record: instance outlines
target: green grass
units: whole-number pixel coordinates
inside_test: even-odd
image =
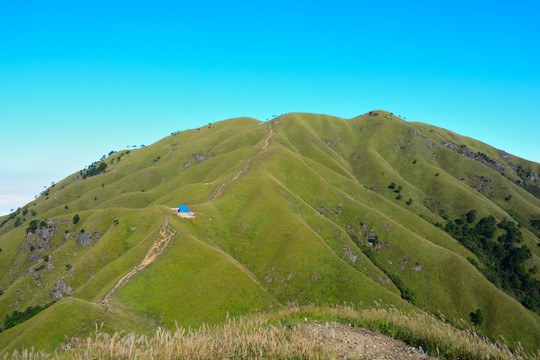
[[[172,135],[142,149],[121,151],[104,160],[108,164],[105,172],[83,179],[79,173],[71,175],[25,206],[28,212],[9,219],[0,230],[0,286],[4,292],[0,297],[0,320],[9,312],[51,302],[49,290],[61,279],[73,289],[74,298],[58,302],[35,317],[46,317],[53,328],[59,320],[63,302],[106,320],[105,330],[120,329],[96,305],[127,271],[138,265],[157,238],[166,215],[178,235],[156,261],[113,294],[110,310],[127,331],[138,328],[147,331],[155,323],[173,329],[175,321],[184,326],[221,323],[227,314],[237,316],[291,305],[327,305],[345,303],[370,309],[376,301],[406,311],[439,312],[453,322],[469,318],[469,313],[480,308],[486,319],[476,330],[493,338],[502,335],[510,344],[520,340],[527,349],[540,349],[540,318],[489,282],[466,258],[479,259],[434,223],[446,221],[439,215],[442,209],[453,219],[475,208],[479,218],[492,215],[499,221],[517,216],[525,225],[540,215],[540,199],[528,192],[535,184],[525,181],[517,166],[539,175],[540,165],[514,157],[507,159],[487,145],[426,124],[405,122],[384,111],[375,111],[379,114],[347,119],[311,114],[288,114],[275,123],[276,132],[267,151],[259,152],[269,133],[269,125],[250,118],[233,119]],[[50,238],[50,247],[39,253],[30,252],[24,229],[34,220],[55,220],[58,232]],[[0,334],[0,344],[11,347],[29,343],[31,319]],[[525,263],[526,270],[540,266],[540,240],[523,226],[524,242],[533,252],[533,257]],[[249,168],[237,181],[230,183],[215,201],[208,201],[216,188],[234,177],[250,158]],[[197,219],[180,219],[169,208],[185,203],[197,213]],[[83,227],[86,232],[101,234],[87,247],[81,247],[73,238]],[[499,163],[499,168],[462,155],[464,148],[473,154],[482,153]],[[36,346],[52,349],[54,343],[48,334],[34,333]],[[58,327],[58,334],[88,334],[89,327]],[[414,305],[402,299],[397,284],[414,292]],[[361,250],[369,246],[378,259],[372,262]],[[387,186],[392,182],[401,187],[402,200]],[[128,320],[131,315],[141,320],[141,327]],[[208,159],[199,163],[193,154],[205,155]],[[403,284],[394,283],[388,274],[394,274]],[[71,221],[76,213],[82,219],[75,225]],[[14,227],[15,217],[21,217],[21,226]],[[452,143],[453,150],[442,145]]]
[[[323,307],[307,306],[288,308],[263,314],[228,319],[217,326],[205,325],[195,329],[178,328],[171,330],[159,328],[151,335],[142,335],[137,332],[116,332],[112,334],[99,329],[87,338],[72,338],[68,349],[57,351],[53,354],[25,350],[12,352],[4,358],[33,360],[44,359],[156,359],[239,359],[254,358],[277,359],[338,359],[348,352],[347,328],[342,327],[334,336],[333,329],[340,324],[348,326],[352,334],[354,328],[367,329],[381,333],[403,341],[411,347],[421,347],[432,355],[442,359],[493,359],[532,360],[540,358],[540,354],[528,352],[520,346],[513,348],[503,342],[490,340],[462,324],[459,329],[430,315],[419,313],[404,313],[394,308],[375,308],[359,310],[351,307]],[[334,343],[309,336],[310,327],[315,324],[333,335]]]

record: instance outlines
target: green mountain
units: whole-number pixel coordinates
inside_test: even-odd
[[[297,305],[350,304],[360,308],[395,307],[404,312],[428,312],[459,326],[469,325],[485,335],[514,344],[519,341],[530,350],[540,349],[540,283],[540,164],[521,159],[477,141],[427,124],[406,122],[385,111],[374,111],[348,120],[324,115],[289,113],[264,123],[250,118],[236,118],[173,134],[148,147],[113,153],[45,190],[39,198],[0,220],[0,318],[4,330],[0,335],[0,349],[8,350],[28,346],[49,350],[66,341],[65,336],[87,336],[99,323],[103,331],[125,330],[151,333],[159,325],[174,329],[176,323],[185,327],[222,322],[227,317]],[[187,203],[195,218],[179,217],[172,209]]]

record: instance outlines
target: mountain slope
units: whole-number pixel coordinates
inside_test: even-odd
[[[79,309],[87,324],[96,321],[150,332],[156,324],[174,327],[175,321],[187,327],[222,321],[226,315],[237,315],[289,305],[350,303],[367,308],[377,302],[404,310],[438,312],[453,322],[479,310],[486,319],[475,327],[492,338],[501,335],[511,342],[520,341],[530,349],[540,349],[540,318],[519,303],[518,298],[534,310],[533,298],[501,283],[496,287],[497,275],[468,232],[490,215],[499,226],[483,243],[504,243],[508,253],[526,244],[531,256],[512,267],[516,271],[529,271],[529,275],[518,273],[516,281],[538,281],[540,216],[539,164],[520,159],[476,141],[427,124],[407,123],[387,112],[373,111],[357,118],[345,119],[313,114],[286,114],[266,123],[247,118],[233,119],[175,134],[143,149],[121,151],[47,189],[39,198],[4,220],[0,233],[0,288],[0,316],[72,295],[71,308]],[[58,321],[66,300],[60,300],[36,316],[0,334],[0,341],[8,349],[27,343],[35,336],[42,339],[36,343],[51,349],[64,339],[58,333],[80,334],[89,329],[62,328],[45,335],[31,324],[43,318]],[[160,240],[160,230],[166,220],[175,233],[162,253],[116,290],[110,292],[129,271],[144,262],[149,248]],[[520,222],[520,246],[496,237],[518,232],[502,220]],[[196,219],[178,218],[170,208],[186,203],[196,212]],[[108,295],[105,305],[93,305]],[[145,319],[134,324],[129,318]]]

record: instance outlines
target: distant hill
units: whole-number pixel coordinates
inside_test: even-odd
[[[265,123],[251,118],[236,118],[173,134],[143,149],[118,151],[46,189],[39,198],[0,220],[0,321],[4,330],[0,335],[0,349],[9,350],[26,345],[49,351],[65,341],[65,336],[85,336],[101,323],[103,332],[124,330],[151,333],[159,325],[174,329],[176,323],[186,327],[221,322],[228,316],[273,310],[288,306],[350,304],[360,308],[395,307],[404,312],[429,312],[454,325],[461,319],[490,338],[504,337],[510,345],[518,341],[531,350],[540,349],[540,238],[540,164],[522,159],[480,142],[427,124],[406,122],[387,112],[378,110],[350,119],[315,114],[287,113]],[[194,219],[180,217],[172,210],[185,203],[194,213]]]

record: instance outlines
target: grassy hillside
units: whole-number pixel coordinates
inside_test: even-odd
[[[494,342],[466,327],[458,329],[431,316],[417,313],[405,314],[395,309],[374,308],[361,310],[349,307],[324,307],[306,306],[300,308],[292,307],[266,313],[227,319],[217,326],[204,325],[197,329],[178,328],[171,330],[159,328],[151,335],[120,332],[109,333],[99,329],[86,338],[70,338],[70,345],[51,354],[44,351],[14,351],[9,358],[13,360],[72,359],[202,359],[242,359],[251,358],[278,359],[375,359],[386,358],[429,359],[441,358],[446,359],[538,359],[540,354],[531,354],[522,348],[512,350],[502,342]]]
[[[374,111],[349,120],[313,114],[286,114],[266,123],[248,118],[232,119],[172,135],[142,149],[119,151],[45,190],[39,198],[0,220],[0,320],[39,305],[51,304],[47,309],[0,334],[0,347],[9,349],[32,344],[51,351],[67,335],[89,333],[92,323],[104,322],[107,330],[118,329],[148,331],[158,325],[169,327],[221,323],[226,317],[307,304],[328,305],[346,303],[369,308],[376,303],[406,311],[425,311],[445,317],[451,324],[462,319],[473,326],[471,312],[481,313],[484,321],[474,321],[476,330],[496,339],[501,334],[511,345],[518,341],[531,350],[540,348],[540,321],[537,302],[540,259],[540,165],[520,159],[476,141],[426,124],[408,123],[384,111]],[[81,327],[64,324],[42,335],[35,324],[59,322],[66,307],[79,314]],[[147,261],[149,251],[161,241],[164,223],[174,231],[155,260]],[[195,213],[196,219],[179,218],[170,208],[186,203]],[[494,229],[490,238],[479,230],[491,215]],[[511,233],[503,219],[515,225]],[[128,280],[118,283],[128,273]]]

